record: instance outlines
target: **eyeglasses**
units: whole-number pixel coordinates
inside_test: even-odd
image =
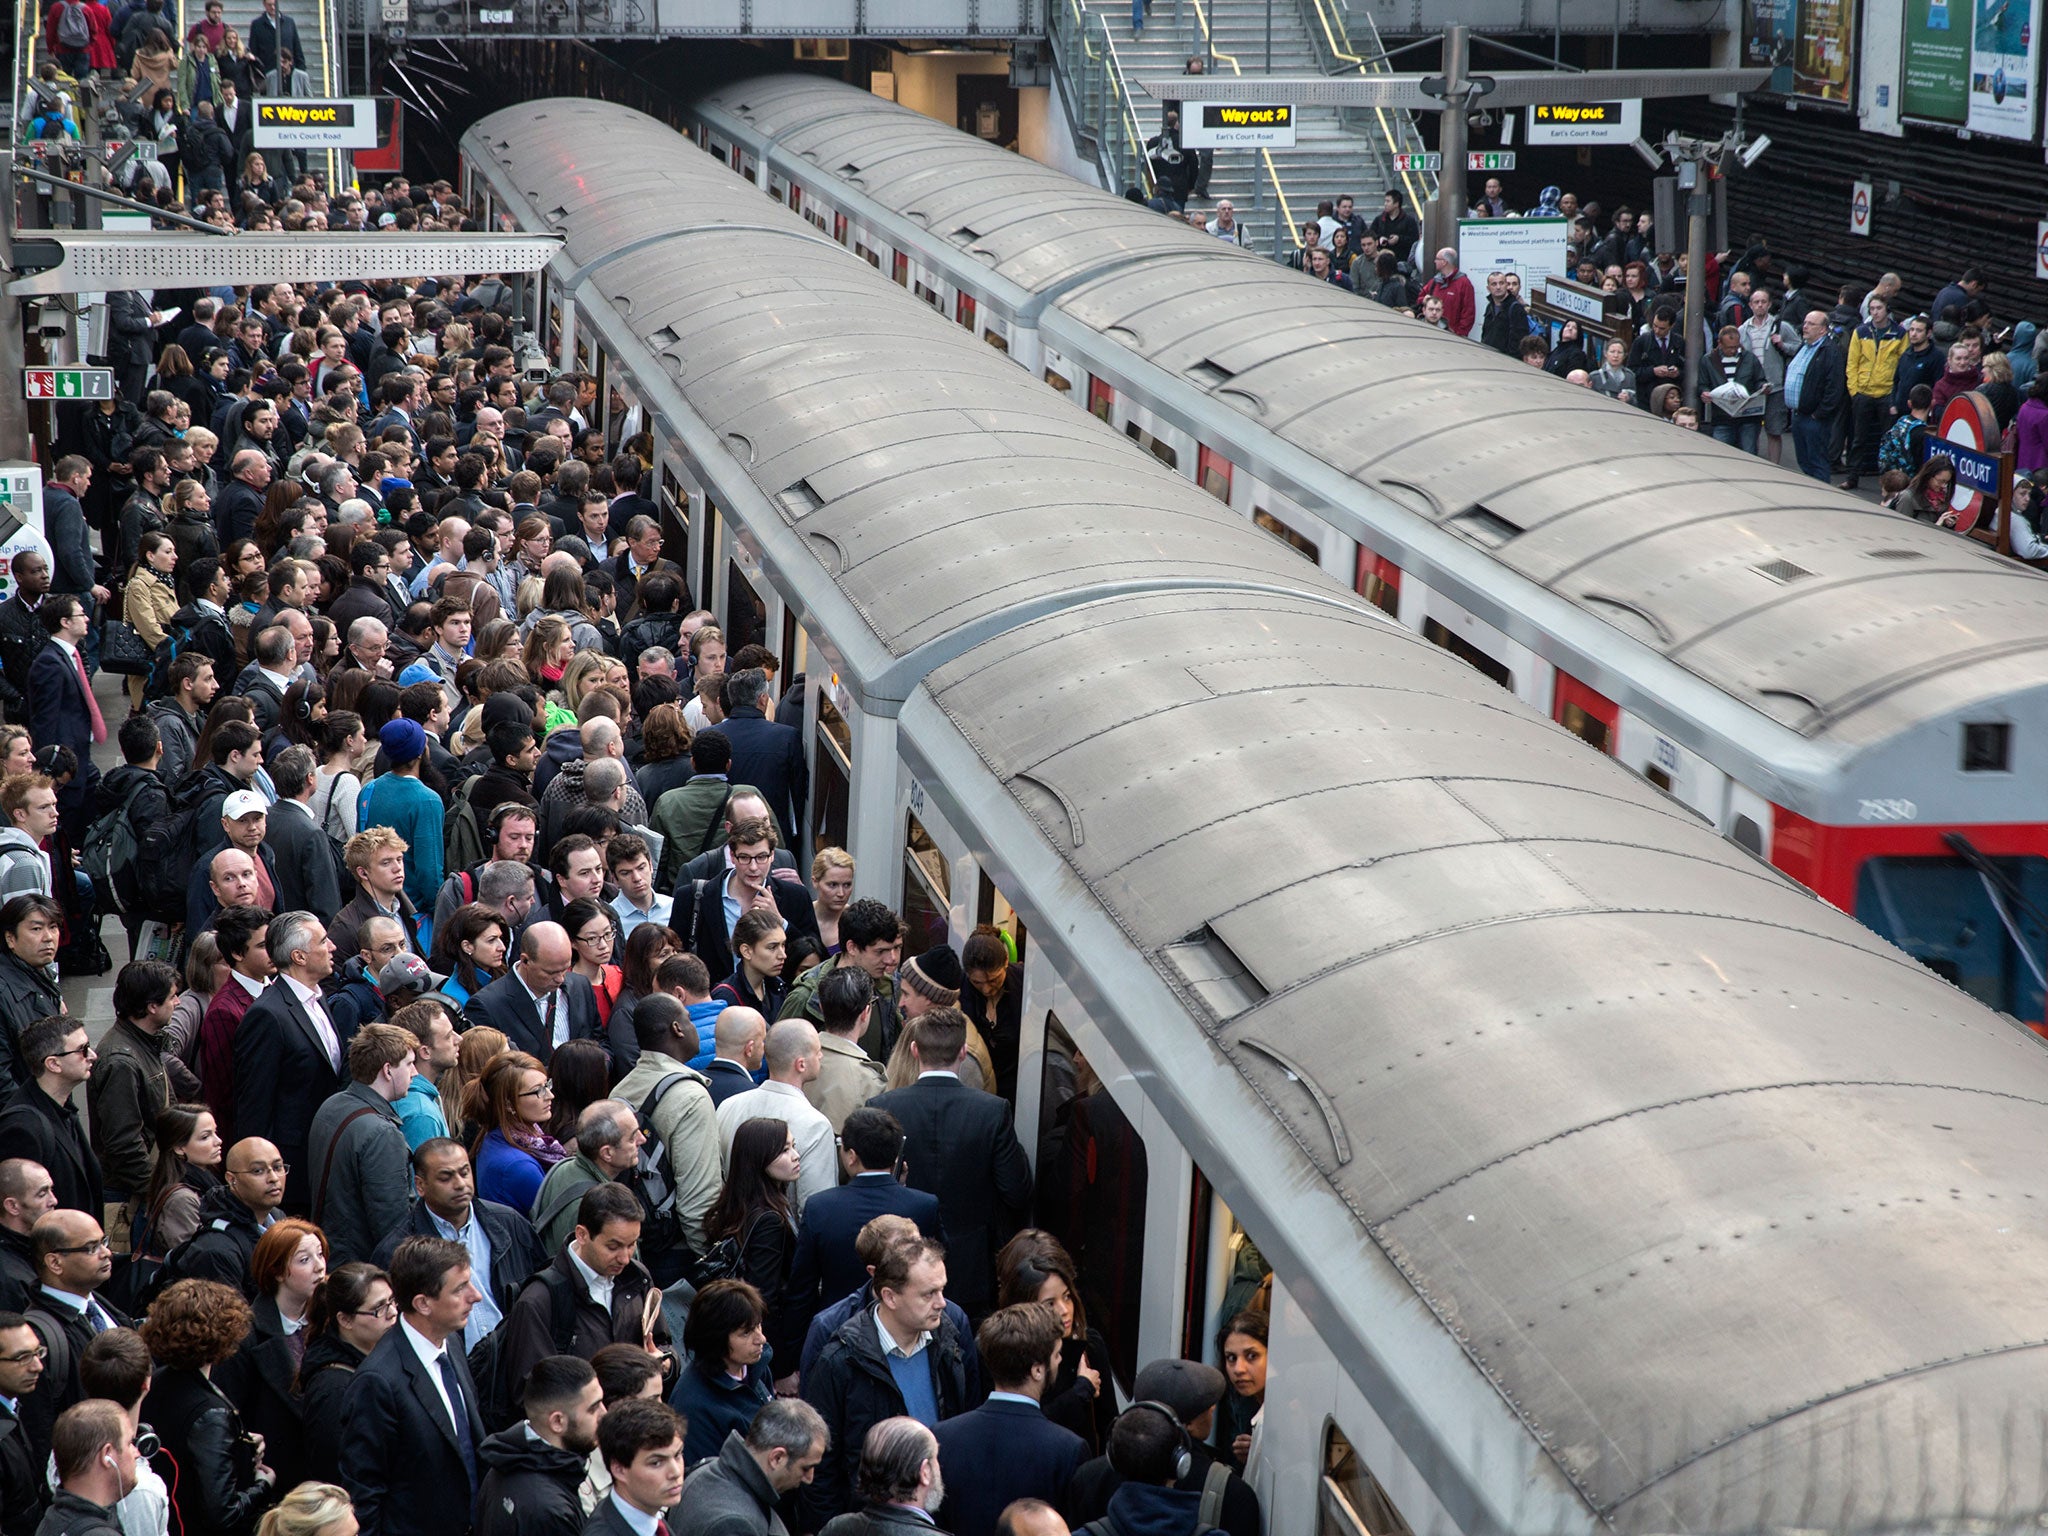
[[[736,853],[731,856],[735,864],[759,865],[772,862],[773,850],[756,853]]]
[[[554,1096],[555,1088],[551,1083],[545,1083],[536,1088],[520,1091],[517,1096],[521,1098],[530,1097],[546,1098]]]
[[[393,1322],[399,1314],[395,1301],[388,1300],[380,1305],[342,1314],[353,1317],[370,1316]]]
[[[45,1251],[61,1254],[88,1254],[111,1250],[111,1245],[104,1236],[99,1239],[82,1245],[54,1248]]]
[[[608,924],[604,929],[585,933],[579,936],[579,942],[594,946],[602,944],[607,946],[613,941],[613,933]]]
[[[47,1347],[38,1346],[30,1350],[10,1355],[0,1356],[0,1363],[16,1365],[23,1365],[33,1361],[45,1361],[48,1357]]]
[[[60,1059],[70,1056],[77,1055],[90,1057],[97,1054],[89,1043],[79,1047],[64,1051],[49,1053],[49,1059]]]

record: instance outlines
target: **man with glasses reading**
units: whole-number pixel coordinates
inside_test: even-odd
[[[599,1039],[595,997],[588,979],[573,972],[573,947],[568,933],[558,922],[544,921],[531,924],[520,937],[519,957],[504,975],[472,996],[464,1011],[469,1027],[486,1026],[505,1033],[511,1049],[532,1054],[545,1065],[550,1062],[555,1049],[573,1039]]]
[[[770,877],[778,838],[772,821],[764,817],[749,819],[734,826],[729,847],[731,870],[723,879],[688,880],[676,890],[671,927],[685,938],[687,949],[703,960],[711,977],[728,977],[736,964],[730,937],[743,914],[752,911],[778,915],[792,945],[801,936],[817,937],[816,916],[810,892],[799,882]]]
[[[104,1209],[102,1170],[84,1132],[71,1096],[89,1079],[96,1054],[87,1041],[86,1023],[66,1015],[51,1015],[34,1021],[20,1036],[20,1055],[34,1076],[11,1093],[0,1107],[0,1158],[28,1158],[49,1171],[59,1206],[97,1216]]]

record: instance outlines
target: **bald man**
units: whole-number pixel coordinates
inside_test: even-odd
[[[573,951],[568,933],[559,923],[545,921],[532,924],[521,936],[518,957],[505,974],[474,995],[463,1010],[469,1027],[488,1026],[504,1032],[512,1049],[533,1054],[544,1064],[549,1063],[556,1048],[572,1039],[598,1039],[602,1043],[594,994],[587,978],[573,972]]]
[[[40,1164],[28,1158],[15,1157],[0,1161],[0,1311],[23,1312],[40,1284],[30,1235],[36,1221],[57,1207],[57,1198],[50,1172]]]
[[[1071,1536],[1069,1525],[1050,1504],[1038,1499],[1019,1499],[1006,1506],[999,1515],[995,1530],[996,1536]]]
[[[259,807],[239,817],[221,817],[221,829],[230,841],[210,859],[196,865],[187,883],[187,926],[193,934],[213,927],[221,910],[232,907],[259,908],[268,912],[275,908],[277,887],[274,856],[264,840],[267,829],[267,812]],[[260,801],[256,791],[239,791],[228,799],[240,800],[243,794]]]
[[[285,1156],[268,1140],[251,1137],[235,1143],[227,1152],[225,1183],[201,1197],[198,1235],[178,1250],[166,1267],[166,1282],[179,1279],[207,1279],[235,1287],[253,1302],[257,1290],[250,1272],[250,1261],[261,1232],[276,1219],[286,1191],[287,1167]]]
[[[810,1104],[803,1087],[819,1075],[822,1053],[818,1032],[807,1019],[780,1020],[766,1030],[764,1052],[767,1079],[757,1087],[728,1096],[717,1105],[722,1155],[729,1168],[732,1145],[739,1126],[756,1117],[785,1120],[801,1160],[792,1202],[798,1212],[812,1195],[837,1187],[840,1171],[835,1152],[836,1138],[829,1118]],[[753,1010],[727,1008],[726,1014]]]
[[[714,1105],[720,1105],[735,1095],[752,1090],[765,1053],[767,1023],[760,1011],[744,1006],[728,1006],[717,1017],[714,1027],[714,1057],[704,1068]]]
[[[99,1221],[85,1212],[61,1209],[39,1218],[32,1233],[40,1287],[26,1314],[51,1348],[45,1372],[35,1391],[19,1402],[19,1416],[38,1466],[48,1450],[50,1430],[60,1412],[85,1397],[79,1379],[79,1362],[93,1337],[109,1328],[130,1326],[130,1319],[94,1294],[111,1278],[111,1254]]]

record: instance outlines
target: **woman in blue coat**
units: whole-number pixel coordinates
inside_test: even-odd
[[[761,1293],[744,1280],[723,1279],[710,1282],[694,1297],[684,1329],[683,1340],[690,1357],[671,1396],[671,1405],[686,1418],[685,1460],[689,1466],[718,1455],[730,1431],[744,1432],[773,1392],[771,1361],[765,1333],[766,1309]]]

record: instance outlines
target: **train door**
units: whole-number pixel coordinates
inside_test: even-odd
[[[812,680],[806,667],[811,758],[809,828],[812,849],[831,847],[849,848],[852,795],[852,730],[847,717],[853,711],[849,694],[840,684],[836,671],[825,670],[825,675]]]
[[[1553,718],[1565,728],[1602,752],[1612,755],[1618,751],[1620,707],[1598,692],[1562,671],[1555,673]]]

